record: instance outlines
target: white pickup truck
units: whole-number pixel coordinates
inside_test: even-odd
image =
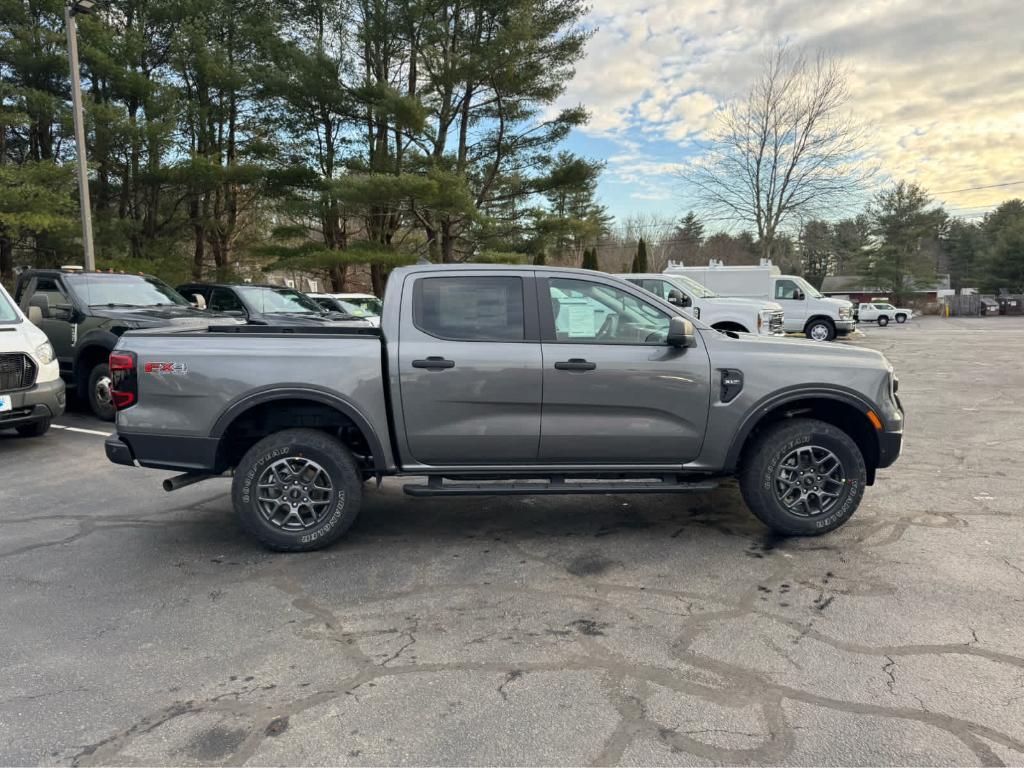
[[[859,303],[858,318],[860,322],[875,322],[880,326],[885,327],[892,319],[901,324],[913,317],[913,310],[909,308],[898,308],[887,302],[872,302],[868,303]]]
[[[684,309],[716,330],[752,333],[760,335],[779,335],[783,334],[784,316],[782,305],[764,300],[720,296],[686,275],[648,274],[622,274],[616,275],[650,292],[671,304]]]
[[[714,260],[708,266],[690,267],[670,261],[664,275],[688,277],[722,296],[737,297],[776,302],[784,309],[784,327],[786,332],[799,332],[816,341],[829,341],[852,332],[856,326],[852,303],[845,300],[825,297],[802,277],[782,274],[778,267],[765,260],[758,266],[725,266]]]

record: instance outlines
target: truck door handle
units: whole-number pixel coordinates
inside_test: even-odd
[[[412,361],[412,368],[434,370],[440,370],[449,369],[455,367],[455,362],[439,356],[431,356],[424,359]]]
[[[554,368],[559,370],[578,371],[587,371],[597,369],[597,364],[581,358],[571,358],[569,361],[555,362]]]

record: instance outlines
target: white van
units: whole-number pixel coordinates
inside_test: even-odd
[[[829,341],[852,332],[856,326],[853,303],[845,300],[825,297],[802,277],[781,274],[778,267],[765,260],[758,266],[725,266],[713,260],[706,267],[688,267],[676,262],[669,262],[665,275],[686,275],[720,295],[774,301],[784,309],[784,327],[787,332],[802,332],[810,339],[817,341]]]
[[[14,428],[22,436],[40,436],[48,430],[52,419],[62,414],[65,407],[65,385],[60,377],[59,366],[52,347],[45,334],[25,316],[4,288],[0,284],[0,429]],[[40,313],[39,308],[33,307],[34,314]]]
[[[765,300],[733,297],[722,297],[684,274],[630,274],[615,275],[643,288],[670,303],[686,310],[715,329],[725,332],[734,331],[763,335],[782,335],[784,326],[784,311],[779,304]]]

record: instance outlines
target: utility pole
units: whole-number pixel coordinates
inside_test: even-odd
[[[78,56],[76,14],[90,12],[94,4],[94,0],[79,0],[71,6],[65,8],[65,17],[70,67],[70,73],[77,159],[77,171],[81,213],[84,254],[84,271],[89,272],[95,271],[90,196],[88,182],[84,120]]]

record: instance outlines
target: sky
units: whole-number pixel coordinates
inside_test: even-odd
[[[954,215],[976,218],[1003,200],[1023,194],[1024,178],[1024,0],[833,0],[592,0],[587,26],[596,30],[558,106],[582,104],[591,112],[588,125],[572,134],[566,148],[607,163],[599,187],[599,199],[620,222],[634,213],[678,217],[690,208],[675,174],[695,154],[722,104],[744,92],[754,77],[766,52],[781,41],[812,51],[821,50],[841,58],[850,71],[851,113],[870,128],[878,185],[900,178],[920,183]],[[983,190],[957,191],[996,183],[1009,185]]]

